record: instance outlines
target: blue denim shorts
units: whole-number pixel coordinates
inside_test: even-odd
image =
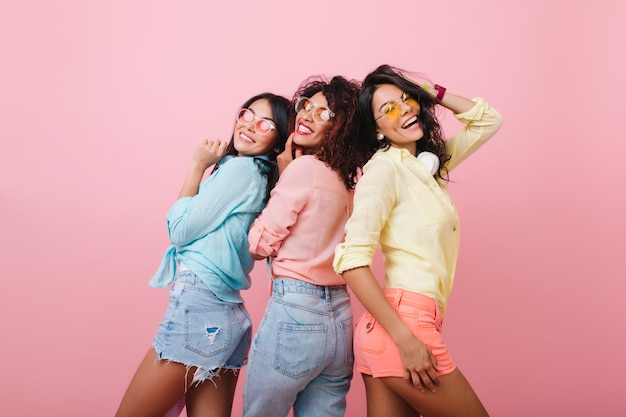
[[[244,305],[240,303],[225,302],[217,298],[197,276],[188,269],[177,275],[169,292],[169,304],[164,318],[153,341],[153,345],[159,360],[167,360],[183,364],[188,367],[197,367],[193,380],[195,384],[212,378],[222,369],[240,369],[246,363],[251,342],[252,323]]]

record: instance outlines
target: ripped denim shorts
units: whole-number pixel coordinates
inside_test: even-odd
[[[242,303],[225,302],[217,298],[203,282],[189,269],[177,274],[169,293],[169,304],[164,318],[153,341],[153,345],[159,360],[167,360],[177,362],[189,367],[197,367],[193,380],[195,384],[213,378],[221,370],[226,369],[239,370],[246,363],[251,341],[251,321],[248,313]]]

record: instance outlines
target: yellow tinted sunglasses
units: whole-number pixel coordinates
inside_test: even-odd
[[[391,101],[387,102],[381,106],[380,110],[382,114],[374,119],[377,120],[384,116],[390,120],[395,120],[399,118],[402,113],[402,104],[403,103],[411,107],[417,107],[419,104],[416,98],[413,97],[407,93],[403,92],[401,98],[402,103],[397,101]]]

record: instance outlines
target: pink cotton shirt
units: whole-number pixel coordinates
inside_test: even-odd
[[[272,268],[274,277],[288,277],[319,285],[338,285],[346,283],[333,269],[332,264],[334,256],[335,246],[344,240],[344,228],[352,210],[352,192],[348,190],[338,174],[313,156],[307,155],[298,158],[291,162],[281,175],[264,210],[252,225],[249,234],[249,251],[258,255],[272,257]]]

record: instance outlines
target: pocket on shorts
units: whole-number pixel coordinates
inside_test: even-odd
[[[363,351],[375,354],[380,354],[385,350],[386,340],[386,332],[382,326],[378,324],[371,314],[365,312],[365,314],[357,325],[357,332],[359,332],[361,343],[361,347]]]
[[[400,314],[400,316],[410,327],[415,335],[425,344],[431,348],[438,332],[436,325],[433,320],[431,315],[422,310],[418,310],[417,317],[415,314],[409,315],[404,315]]]
[[[279,372],[293,379],[299,379],[308,375],[320,368],[323,360],[327,334],[327,326],[322,324],[300,325],[289,323],[280,323],[278,333],[278,338],[276,346],[275,363],[275,369]]]
[[[210,357],[216,354],[224,351],[230,348],[232,327],[228,308],[222,307],[197,307],[189,306],[185,308],[185,348],[198,354],[205,357]]]

